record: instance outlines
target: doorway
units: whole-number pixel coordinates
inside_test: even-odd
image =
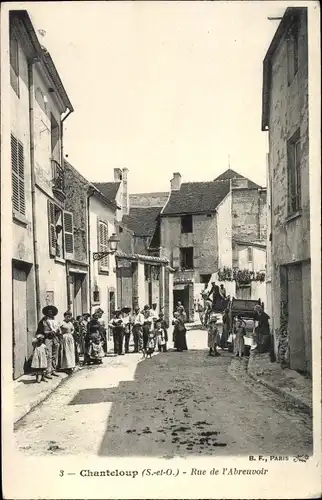
[[[290,359],[290,368],[302,372],[306,372],[305,340],[305,335],[303,315],[303,305],[302,282],[302,265],[300,264],[287,266],[287,286],[288,308],[288,323],[289,337]]]
[[[13,336],[13,378],[16,379],[23,375],[26,361],[28,357],[28,323],[27,300],[27,279],[28,273],[21,268],[13,266],[12,272],[13,282],[13,292],[12,290],[13,298]]]
[[[246,285],[242,286],[237,286],[236,289],[236,298],[239,299],[247,300],[251,300],[251,285]]]
[[[187,284],[175,284],[173,292],[173,310],[175,311],[179,301],[181,302],[185,310],[187,317],[187,321],[193,321],[194,306],[193,299],[193,286],[192,282]]]
[[[85,275],[79,274],[70,274],[70,296],[72,313],[74,318],[85,313],[84,306],[86,303],[86,292],[84,289]]]

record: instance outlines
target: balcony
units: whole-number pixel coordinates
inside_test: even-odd
[[[52,188],[54,196],[57,198],[61,201],[64,202],[66,197],[65,192],[65,181],[64,170],[56,160],[51,160],[53,180],[53,184]]]

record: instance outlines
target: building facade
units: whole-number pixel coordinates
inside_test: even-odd
[[[167,258],[176,271],[174,275],[174,303],[181,301],[188,313],[188,317],[192,321],[194,317],[194,302],[200,298],[200,294],[208,285],[221,268],[227,267],[231,269],[237,266],[239,262],[239,252],[235,244],[235,236],[242,236],[250,242],[266,238],[266,192],[257,185],[230,169],[212,181],[208,182],[181,183],[181,177],[179,173],[175,173],[171,183],[171,192],[167,202],[160,214],[160,241],[161,255]]]
[[[37,321],[40,317],[42,307],[50,303],[55,303],[61,315],[67,307],[65,258],[70,250],[67,234],[70,226],[70,216],[64,209],[64,174],[62,164],[62,121],[73,109],[52,59],[46,49],[40,45],[27,11],[17,10],[9,13],[10,34],[10,81],[11,87],[10,106],[11,182],[13,226],[12,273],[13,299],[13,374],[15,378],[23,374],[25,364],[32,350],[31,339],[35,332]]]
[[[263,67],[263,88],[262,131],[268,131],[269,145],[269,185],[275,187],[270,189],[270,244],[271,306],[277,353],[281,362],[288,364],[292,369],[311,373],[311,285],[309,164],[308,94],[308,53],[307,8],[288,8],[285,13],[266,54]]]
[[[73,254],[67,256],[66,262],[67,284],[67,299],[70,310],[75,318],[79,315],[89,312],[89,290],[90,280],[88,243],[89,233],[89,219],[88,214],[89,192],[89,182],[69,163],[65,159],[64,163],[65,183],[65,192],[66,196],[65,205],[65,210],[71,214],[72,224],[72,231],[69,236],[72,240]]]
[[[95,261],[92,255],[97,252],[106,252],[110,251],[109,244],[109,238],[116,233],[116,214],[118,207],[116,203],[106,198],[95,186],[91,185],[89,199],[89,243],[90,287],[90,313],[93,313],[99,306],[104,312],[103,318],[107,323],[115,309],[119,306],[117,299],[117,277],[116,260],[114,254],[108,255],[103,258]]]

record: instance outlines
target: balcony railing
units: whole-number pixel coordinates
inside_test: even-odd
[[[59,196],[60,197],[65,197],[65,181],[64,170],[56,160],[51,160],[53,177],[53,192],[54,194]]]

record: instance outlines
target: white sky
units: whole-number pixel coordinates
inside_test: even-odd
[[[262,62],[279,21],[268,21],[267,16],[281,16],[289,4],[277,2],[56,2],[15,3],[13,9],[25,8],[29,13],[36,30],[43,29],[47,34],[39,40],[50,51],[75,111],[65,122],[64,151],[71,163],[90,181],[113,181],[113,167],[127,167],[129,171],[129,192],[168,190],[172,173],[179,170],[184,181],[212,180],[227,168],[229,153],[232,168],[262,185],[266,185],[266,133],[261,131]]]

